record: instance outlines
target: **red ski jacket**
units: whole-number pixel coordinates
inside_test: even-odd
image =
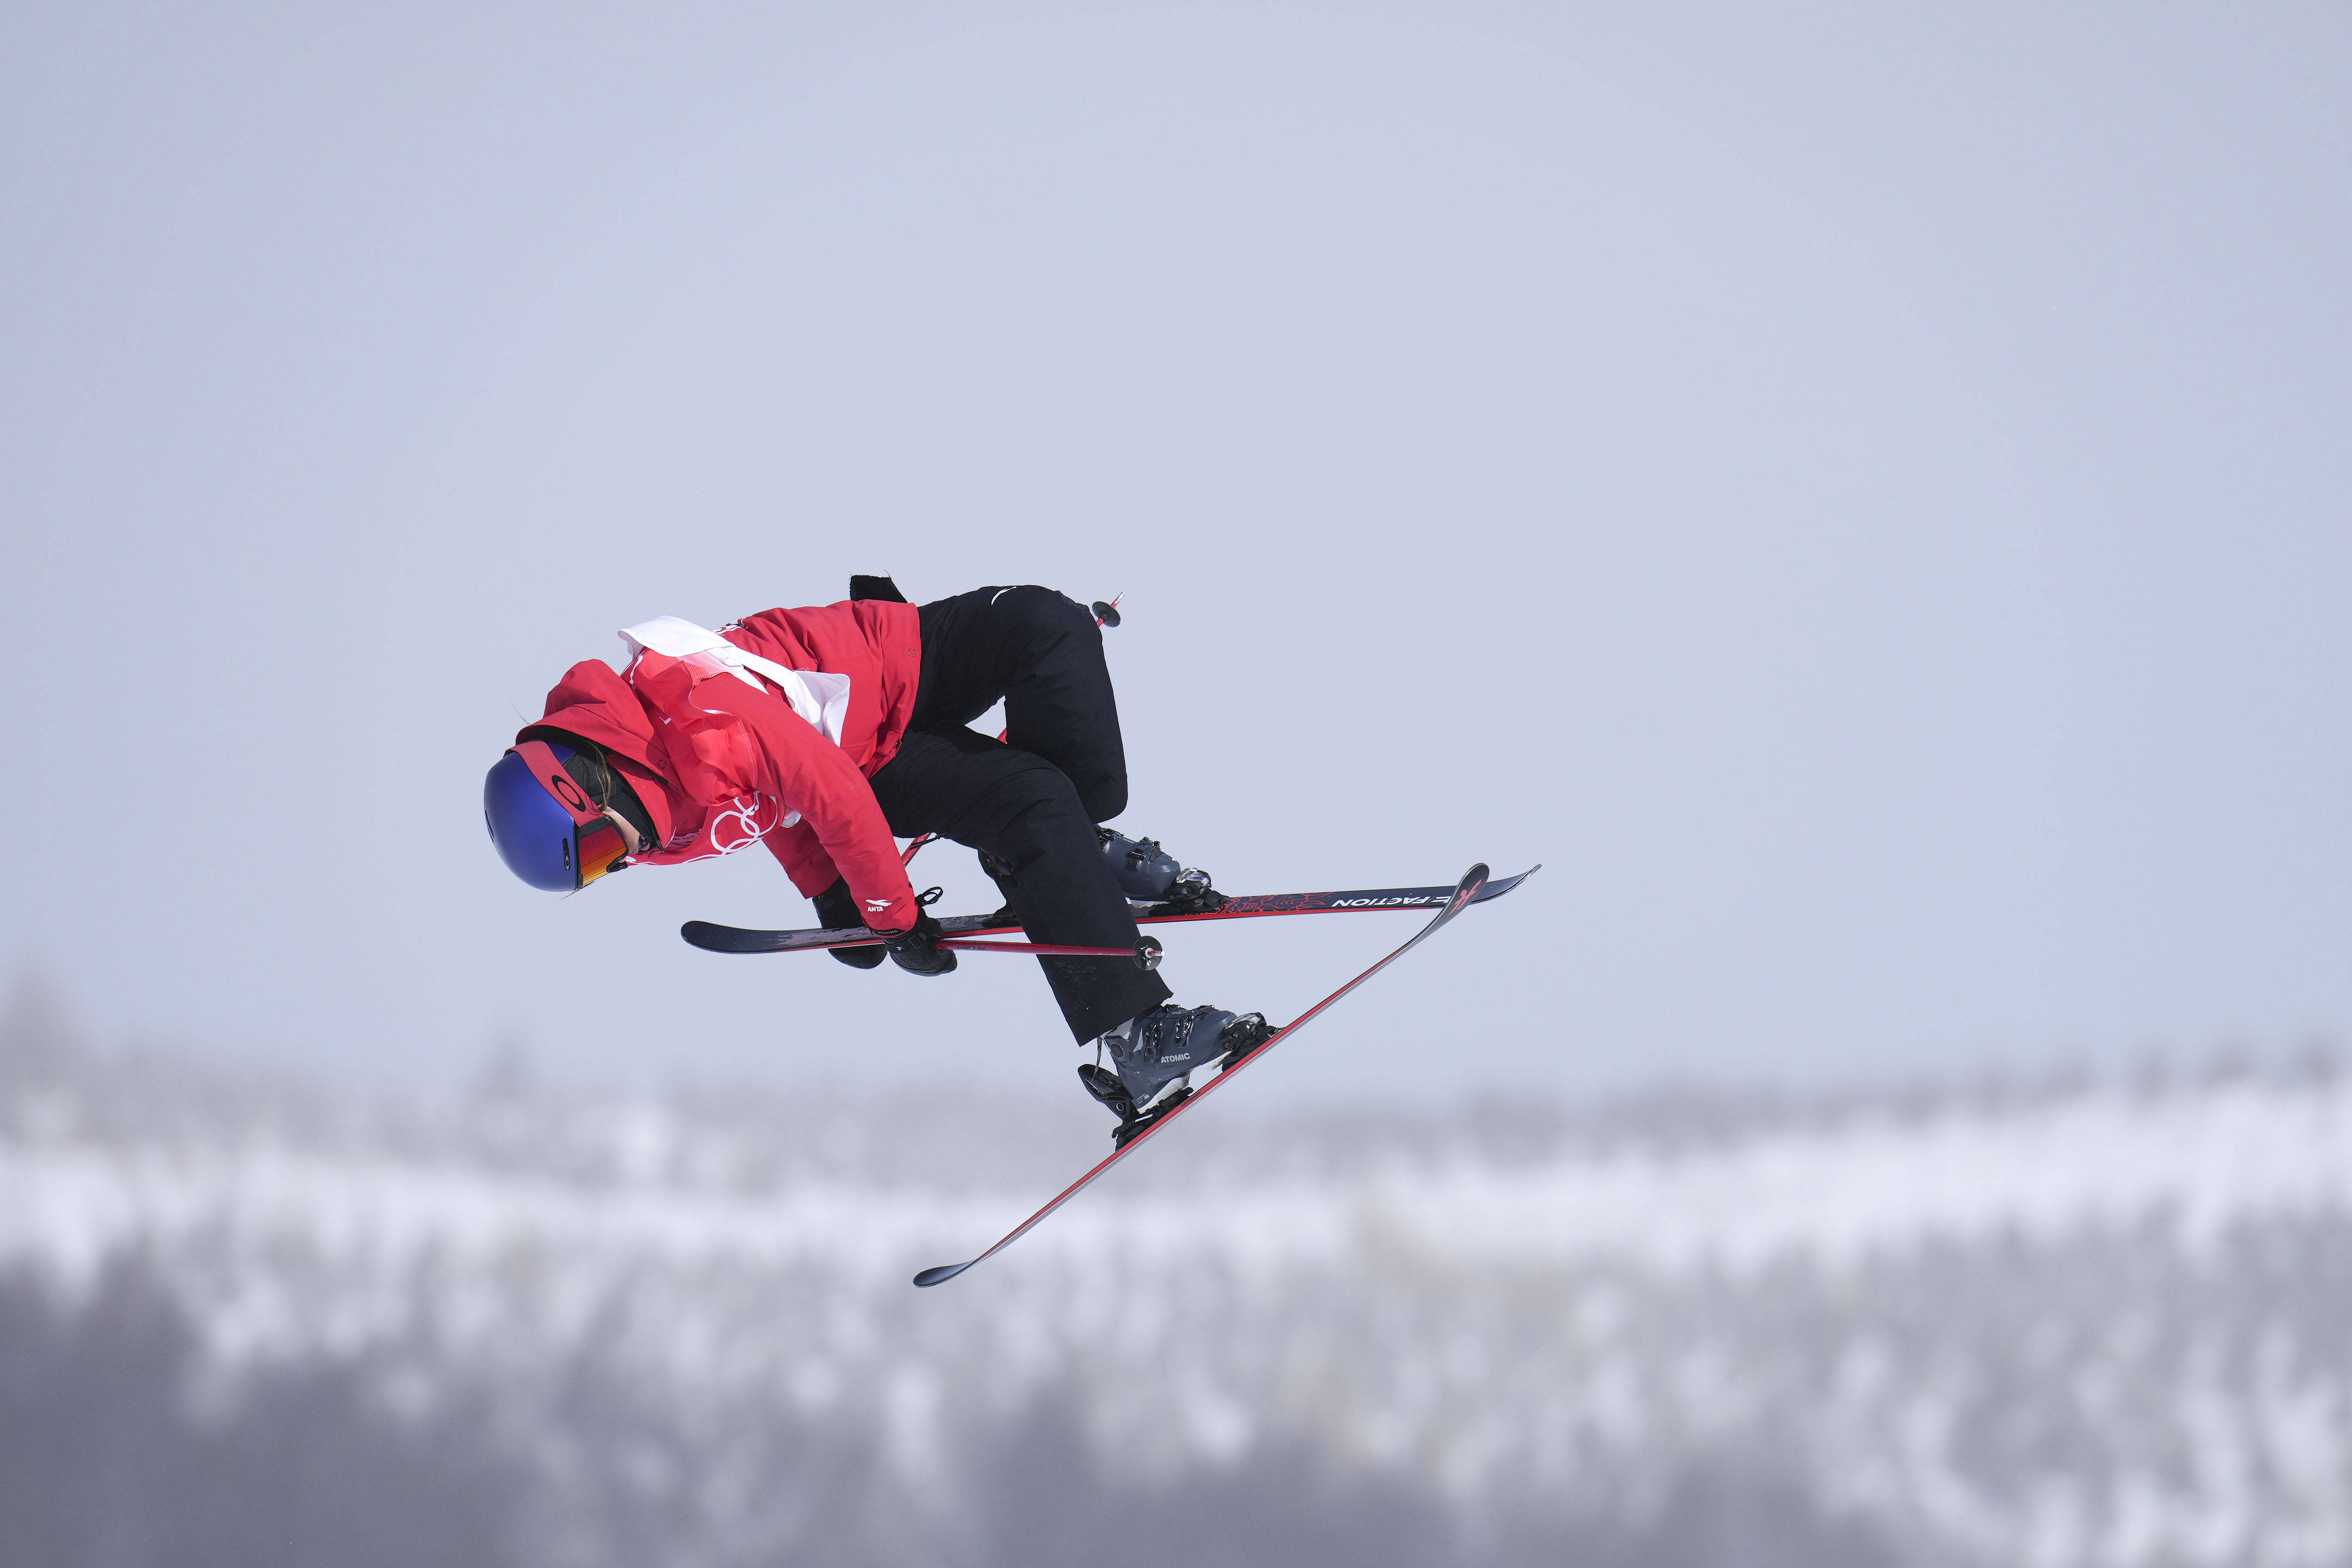
[[[803,895],[813,897],[844,878],[867,924],[877,931],[908,930],[919,913],[894,838],[866,780],[894,757],[913,710],[920,672],[919,616],[913,605],[862,599],[820,607],[769,610],[718,629],[727,643],[793,671],[817,671],[848,678],[847,703],[836,744],[798,711],[772,681],[635,647],[625,676],[599,659],[576,663],[549,694],[541,723],[593,741],[629,781],[653,817],[661,847],[630,863],[677,864],[726,854],[764,841]]]

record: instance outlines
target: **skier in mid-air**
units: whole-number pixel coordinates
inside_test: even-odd
[[[1099,826],[1123,812],[1128,795],[1123,743],[1097,616],[1061,594],[1037,586],[986,587],[915,607],[885,578],[856,578],[850,600],[818,607],[767,610],[711,631],[670,616],[624,630],[625,670],[591,659],[572,665],[487,777],[483,805],[490,836],[506,866],[532,888],[570,892],[631,864],[683,864],[764,842],[829,929],[870,928],[885,943],[832,950],[841,963],[873,969],[886,953],[908,973],[934,977],[954,970],[957,957],[912,889],[895,838],[936,835],[972,847],[1033,943],[1125,950],[1121,957],[1046,956],[1038,961],[1076,1040],[1102,1047],[1112,1067],[1081,1066],[1084,1084],[1129,1131],[1183,1093],[1188,1075],[1267,1037],[1263,1016],[1173,1005],[1167,983],[1129,956],[1140,945],[1134,908],[1213,909],[1221,895],[1148,839],[1132,840]],[[1002,699],[1006,729],[1001,741],[967,726]]]

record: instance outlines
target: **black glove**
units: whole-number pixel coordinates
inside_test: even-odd
[[[947,974],[958,967],[955,950],[940,948],[937,943],[943,931],[939,922],[926,911],[919,910],[914,928],[890,937],[885,945],[891,959],[908,972],[927,977]]]
[[[864,924],[845,879],[840,879],[812,900],[822,926],[835,930],[856,930]],[[843,963],[864,970],[877,968],[884,960],[884,950],[878,945],[829,948],[832,956]]]

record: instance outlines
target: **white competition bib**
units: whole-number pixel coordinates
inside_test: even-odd
[[[625,666],[634,663],[640,650],[650,650],[685,662],[706,675],[730,674],[757,689],[761,686],[753,672],[776,685],[795,712],[830,742],[839,745],[848,706],[851,682],[847,675],[791,669],[739,647],[714,632],[676,616],[660,616],[618,633],[628,651]]]

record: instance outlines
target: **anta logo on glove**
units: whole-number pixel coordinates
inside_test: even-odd
[[[868,899],[865,902],[869,912],[885,912],[890,908],[892,900],[886,899]]]
[[[1396,897],[1360,899],[1344,899],[1334,900],[1331,907],[1339,909],[1438,904],[1445,901],[1444,896],[1402,896]]]

